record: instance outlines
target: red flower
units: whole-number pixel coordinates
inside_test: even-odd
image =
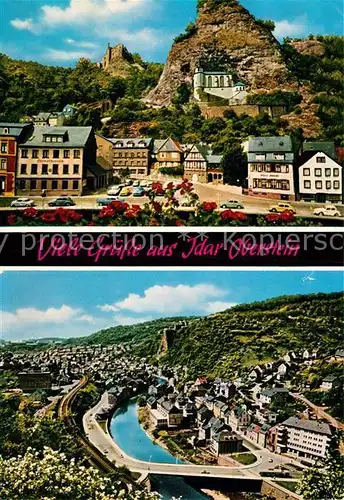
[[[209,212],[215,210],[217,208],[217,204],[214,202],[203,202],[202,207],[203,210]]]
[[[185,226],[185,223],[181,220],[176,220],[176,226]]]
[[[76,222],[81,220],[83,217],[83,215],[82,214],[77,212],[73,210],[70,210],[69,212],[69,216],[71,220],[76,221]]]
[[[16,214],[10,214],[8,217],[8,224],[11,225],[15,225],[16,221]]]
[[[275,223],[279,221],[280,219],[280,215],[277,213],[269,213],[268,215],[267,213],[265,217],[267,221]]]
[[[236,220],[236,213],[231,210],[225,210],[225,211],[221,213],[221,220],[227,221],[230,220]]]
[[[280,214],[280,220],[284,222],[288,222],[293,220],[294,218],[294,213],[290,210],[285,210],[284,212]]]
[[[115,210],[109,206],[107,206],[102,208],[98,216],[101,218],[105,218],[114,216],[115,212]]]
[[[61,208],[56,209],[56,214],[59,218],[62,223],[66,223],[68,222],[70,217],[69,215],[69,211],[65,209],[60,207]]]
[[[160,213],[162,212],[162,208],[161,204],[157,202],[153,202],[153,208],[156,213]]]
[[[37,216],[38,212],[35,208],[31,207],[24,210],[23,215],[25,217],[29,218],[33,218]]]
[[[124,213],[129,207],[128,203],[123,202],[119,201],[112,201],[108,206],[108,208],[110,208],[114,210],[114,212],[119,213]]]
[[[236,213],[235,211],[235,218],[236,220],[241,221],[243,222],[247,220],[247,215],[245,213],[237,211]]]
[[[152,185],[152,191],[156,194],[163,194],[164,191],[163,188],[162,184],[158,182],[153,182]]]
[[[170,182],[167,186],[168,191],[169,190],[172,190],[174,186],[173,183],[174,182]]]
[[[46,212],[41,215],[41,220],[44,222],[55,222],[56,220],[56,212],[54,211],[50,211],[52,212]]]
[[[140,206],[138,205],[132,205],[124,214],[125,217],[131,219],[133,219],[139,216],[141,212],[142,211]]]
[[[91,221],[86,225],[91,226],[96,226],[97,225],[96,222],[92,221]]]

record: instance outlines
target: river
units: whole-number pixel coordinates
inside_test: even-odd
[[[111,434],[114,440],[118,445],[127,455],[140,460],[164,463],[182,463],[166,450],[152,441],[142,428],[138,420],[136,401],[131,399],[125,403],[115,412],[110,425]],[[204,500],[210,498],[187,484],[183,478],[171,476],[167,476],[151,475],[152,490],[159,492],[162,496],[163,500],[170,500],[174,497],[178,498],[181,496],[183,500]]]

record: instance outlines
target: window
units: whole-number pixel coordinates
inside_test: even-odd
[[[317,177],[321,177],[321,172],[323,171],[319,168],[316,168],[315,171],[315,176]]]
[[[330,168],[326,168],[325,171],[325,175],[326,177],[330,177],[331,175],[331,170]]]
[[[304,181],[304,188],[306,189],[310,189],[311,187],[311,182],[309,180],[305,180],[307,181]]]
[[[26,184],[25,180],[20,180],[19,183],[19,189],[21,190],[25,190],[26,186]]]
[[[57,142],[63,142],[63,137],[62,136],[58,136],[57,138]]]
[[[333,175],[335,177],[339,177],[339,168],[334,168]]]
[[[6,135],[10,134],[9,133],[9,129],[8,128],[4,128],[3,133]]]
[[[79,165],[73,165],[73,174],[79,174]]]
[[[46,136],[44,142],[51,142],[51,137],[50,136]]]
[[[259,161],[264,161],[266,159],[266,155],[264,154],[256,154],[256,160]]]
[[[58,174],[58,166],[57,164],[53,164],[53,172],[51,172],[55,175]]]
[[[74,157],[75,159],[79,159],[80,157],[80,150],[74,150]]]
[[[56,136],[52,136],[51,139],[52,142],[57,142],[57,137]]]
[[[318,189],[322,189],[322,181],[316,181],[315,184],[315,188]]]
[[[284,160],[285,158],[285,154],[279,153],[274,153],[273,157],[275,158],[273,159],[280,160]]]
[[[0,165],[0,169],[2,170],[6,170],[7,166],[7,160],[5,159],[1,159]]]
[[[64,175],[68,175],[69,171],[69,165],[63,165],[63,173]]]
[[[37,185],[37,181],[35,180],[31,180],[30,183],[30,188],[31,190],[35,190]]]
[[[70,151],[68,150],[64,150],[63,155],[64,158],[66,159],[70,157]]]
[[[73,190],[78,190],[79,188],[79,181],[75,180],[77,181],[73,181]]]
[[[42,174],[48,174],[48,164],[43,164],[42,167]]]
[[[338,181],[334,181],[333,184],[333,188],[335,189],[339,189],[340,187],[340,182]]]
[[[43,158],[49,158],[49,150],[43,150]]]
[[[58,187],[58,182],[57,180],[53,180],[52,183],[52,189],[57,189]]]
[[[68,182],[67,180],[63,180],[62,183],[62,189],[68,189]]]
[[[59,155],[60,151],[58,150],[53,150],[53,158],[55,159],[59,158]]]
[[[41,183],[41,188],[43,189],[47,189],[47,180],[42,180]]]
[[[38,156],[38,150],[33,150],[32,153],[32,158],[36,158],[37,160]]]
[[[37,164],[32,164],[31,167],[31,174],[33,175],[37,175]]]
[[[1,145],[1,153],[7,153],[8,151],[8,146],[7,142],[2,142]]]
[[[21,152],[21,157],[24,158],[28,158],[28,151],[27,149],[23,149]]]
[[[26,171],[27,167],[26,164],[22,164],[21,166],[20,173],[22,174],[26,174],[27,170]]]
[[[316,160],[317,163],[326,163],[326,157],[317,157]]]
[[[331,189],[331,181],[326,181],[326,189],[329,190]]]

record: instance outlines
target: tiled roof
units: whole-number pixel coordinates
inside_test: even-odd
[[[140,147],[140,144],[145,144],[145,147],[150,147],[152,143],[153,139],[151,138],[112,138],[108,140],[114,144],[121,143],[123,144],[123,148],[132,147],[136,148]],[[130,145],[133,144],[133,146]]]
[[[18,123],[4,122],[0,122],[0,135],[6,135],[14,137],[19,137],[21,134],[24,128],[26,128],[32,125],[31,123]],[[8,129],[8,133],[4,134],[4,129]]]
[[[248,146],[248,152],[258,152],[256,153],[263,152],[261,153],[268,152],[293,152],[292,144],[290,136],[282,136],[280,137],[258,137],[250,138]]]
[[[322,152],[326,154],[336,161],[337,157],[334,143],[332,142],[318,141],[320,142],[307,141],[303,143],[303,151],[305,152],[307,151]]]
[[[72,126],[64,127],[53,127],[45,126],[43,127],[35,126],[32,135],[20,144],[23,146],[34,147],[54,147],[52,148],[84,147],[92,131],[92,127],[76,127]],[[50,142],[48,143],[43,140],[45,135],[63,135],[68,139],[64,142]]]
[[[310,431],[330,436],[332,435],[330,427],[327,423],[325,423],[313,420],[300,419],[296,417],[291,417],[284,421],[281,425],[289,427],[299,428],[308,431]]]

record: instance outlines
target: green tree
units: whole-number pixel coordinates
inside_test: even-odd
[[[307,469],[304,473],[300,482],[299,492],[304,500],[340,500],[344,498],[344,456],[341,455],[338,449],[339,443],[339,435],[335,434],[330,444],[328,453],[325,459],[314,466]]]
[[[226,150],[225,151],[221,162],[221,166],[223,170],[224,182],[228,184],[239,186],[243,185],[247,176],[247,156],[240,145],[238,145],[233,147]]]

